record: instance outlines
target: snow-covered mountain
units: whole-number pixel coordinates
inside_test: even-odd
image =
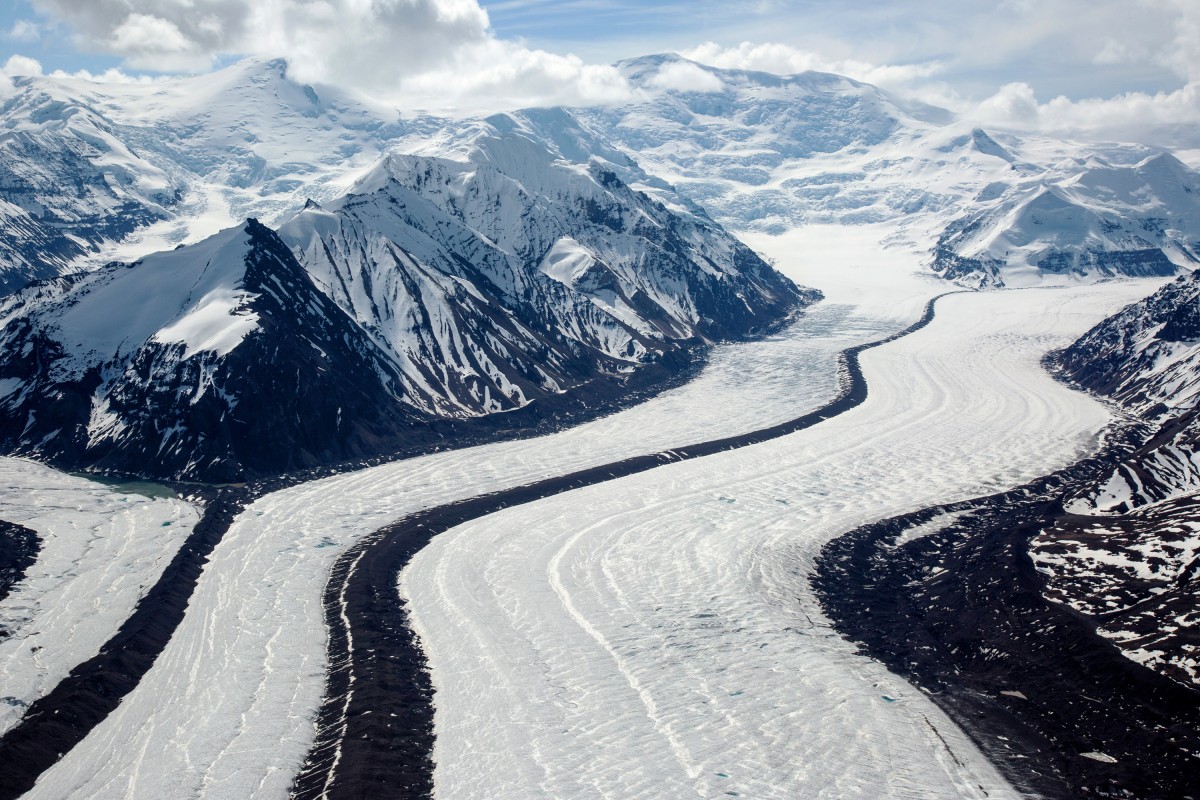
[[[167,217],[167,208],[178,201],[178,189],[161,169],[132,152],[121,140],[113,123],[84,102],[67,95],[53,82],[30,78],[20,80],[20,91],[0,108],[0,246],[0,292],[6,293],[31,281],[68,272],[71,264],[106,242],[120,239],[136,229]]]
[[[1196,260],[1200,231],[1200,175],[1170,155],[1128,145],[1083,145],[981,130],[931,107],[905,103],[870,85],[828,74],[777,75],[706,67],[676,56],[651,56],[619,64],[637,99],[617,107],[533,110],[458,121],[408,117],[339,91],[296,83],[281,61],[246,61],[209,75],[119,86],[59,77],[20,78],[0,117],[0,291],[156,251],[256,216],[278,231],[312,282],[387,366],[384,384],[409,414],[461,419],[548,403],[596,379],[619,382],[699,343],[753,335],[815,298],[781,278],[721,227],[779,232],[806,223],[886,223],[895,241],[928,251],[929,265],[944,277],[974,285],[1016,285],[1127,274],[1168,274]],[[32,297],[87,282],[75,275],[12,301],[25,310]],[[33,448],[32,427],[11,440]]]
[[[1200,264],[1200,175],[1168,153],[1159,153],[1131,165],[1114,164],[1096,156],[1067,159],[1045,171],[1014,164],[1014,171],[1027,173],[1017,182],[991,184],[980,192],[972,206],[948,226],[938,241],[933,268],[949,278],[984,285],[1034,281],[1046,275],[1107,276],[1161,276],[1174,274],[1180,265]]]
[[[438,436],[421,424],[523,409],[540,400],[536,419],[586,395],[594,403],[664,379],[690,359],[689,352],[717,339],[743,338],[776,326],[820,295],[795,286],[701,213],[669,207],[629,187],[600,159],[575,164],[517,115],[474,126],[461,159],[391,155],[325,208],[312,201],[276,234],[254,220],[199,243],[146,258],[130,268],[119,265],[36,284],[5,299],[1,316],[4,446],[68,465],[177,478],[232,479],[388,452]],[[625,159],[616,167],[637,176],[637,166]],[[279,397],[296,406],[280,414]],[[564,113],[557,131],[570,130]]]
[[[312,204],[281,228],[281,234],[325,291],[370,332],[405,375],[405,397],[428,413],[457,415],[512,410],[548,393],[562,393],[597,372],[620,376],[659,359],[684,343],[743,337],[769,326],[818,296],[795,287],[708,218],[676,204],[674,210],[627,185],[614,170],[638,177],[633,162],[571,161],[563,138],[574,128],[569,114],[556,112],[553,130],[559,141],[543,139],[527,115],[503,115],[476,126],[456,146],[460,159],[391,155],[358,182],[346,196],[324,207]]]
[[[1153,433],[1144,444],[1119,462],[1092,485],[1081,487],[1066,504],[1068,515],[1033,539],[1032,556],[1047,579],[1047,595],[1097,620],[1098,630],[1116,642],[1129,657],[1178,680],[1200,684],[1200,616],[1194,603],[1200,583],[1200,271],[1178,276],[1149,297],[1109,317],[1055,357],[1056,366],[1072,381],[1124,406],[1132,415],[1150,425]]]
[[[1112,398],[1140,414],[1149,416],[1187,411],[1200,405],[1200,272],[1191,272],[1178,277],[1142,301],[1129,306],[1096,326],[1059,355],[1058,362],[1069,377],[1086,388]]]
[[[542,138],[526,115],[504,115],[472,128],[467,138],[446,149],[464,160],[419,156],[392,156],[358,182],[347,195],[324,208],[311,206],[281,228],[281,233],[325,290],[375,334],[410,378],[410,396],[426,410],[442,413],[476,413],[517,408],[543,392],[560,392],[579,382],[580,360],[611,374],[628,373],[684,342],[744,336],[816,297],[799,291],[703,215],[669,208],[624,184],[613,169],[633,174],[636,165],[595,160],[581,164],[567,159],[563,144]],[[560,138],[572,128],[569,115],[559,113],[554,131]],[[483,375],[482,385],[458,386],[455,375]]]
[[[838,75],[810,72],[785,77],[763,72],[717,69],[674,55],[654,55],[621,62],[616,66],[639,95],[637,100],[620,106],[580,109],[578,113],[635,156],[642,165],[706,207],[719,220],[728,225],[777,232],[808,222],[875,220],[889,211],[868,209],[879,201],[879,190],[861,191],[868,177],[854,158],[879,159],[878,148],[899,136],[938,128],[950,114],[930,107],[907,105],[874,87]]]
[[[1167,275],[1196,261],[1200,246],[1200,174],[1169,155],[1146,147],[1065,142],[984,131],[937,109],[902,102],[877,88],[835,75],[809,72],[784,78],[766,73],[716,69],[675,56],[652,56],[620,63],[623,74],[640,92],[639,100],[614,108],[583,109],[579,113],[632,153],[646,169],[676,185],[729,227],[778,233],[809,223],[855,224],[893,222],[898,236],[928,250],[930,267],[943,276],[970,285],[1002,286],[1125,275]]]
[[[227,480],[379,452],[379,442],[397,442],[417,418],[400,401],[400,379],[391,363],[357,325],[314,285],[292,254],[273,232],[253,220],[194,245],[152,256],[132,265],[119,264],[34,285],[5,299],[0,310],[0,438],[9,452],[34,454],[63,465],[187,479]]]
[[[97,265],[112,257],[138,256],[200,238],[252,215],[271,221],[302,206],[305,197],[330,198],[343,192],[355,172],[370,165],[409,131],[424,130],[419,122],[402,123],[396,110],[377,108],[337,90],[303,85],[289,79],[285,61],[248,60],[211,74],[145,83],[111,84],[57,76],[17,78],[14,94],[0,106],[0,231],[0,291],[11,291],[27,282]]]
[[[636,99],[620,106],[526,111],[518,124],[566,160],[580,165],[599,155],[623,181],[677,209],[696,203],[730,229],[778,233],[809,223],[891,223],[897,240],[923,250],[937,273],[969,285],[1020,285],[1122,274],[1165,274],[1192,263],[1197,254],[1196,172],[1168,155],[1144,147],[1063,142],[978,129],[940,109],[904,102],[875,87],[835,75],[809,72],[791,76],[708,67],[674,55],[656,55],[619,63]],[[385,153],[467,158],[480,132],[507,122],[406,116],[340,90],[297,83],[282,61],[248,60],[208,75],[117,86],[63,77],[22,78],[0,111],[0,289],[117,259],[128,260],[205,236],[252,216],[277,226],[310,199],[324,204],[341,195]]]
[[[1126,308],[1100,324],[1055,357],[1057,367],[1076,384],[1118,402],[1136,416],[1159,429],[1155,436],[1075,504],[1081,510],[1115,514],[1163,501],[1200,493],[1200,272],[1190,272],[1175,279],[1149,297]]]

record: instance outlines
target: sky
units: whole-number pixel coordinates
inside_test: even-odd
[[[0,74],[79,72],[112,80],[208,71],[247,55],[284,56],[297,79],[347,87],[387,102],[459,108],[617,102],[628,96],[622,77],[609,65],[625,57],[673,51],[713,66],[789,73],[812,69],[842,73],[996,126],[1067,135],[1200,145],[1194,141],[1200,117],[1200,0],[1005,0],[965,4],[958,0],[824,0],[753,0],[746,2],[635,0],[0,0]]]

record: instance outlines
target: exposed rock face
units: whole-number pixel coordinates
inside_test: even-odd
[[[34,454],[65,465],[183,479],[228,480],[379,452],[379,442],[394,439],[416,418],[399,401],[399,380],[392,365],[354,323],[318,289],[275,233],[253,221],[198,244],[148,258],[131,266],[119,265],[34,286],[7,299],[4,308],[0,433],[9,451]]]
[[[595,159],[583,166],[565,160],[553,142],[540,140],[523,119],[505,116],[477,132],[467,160],[393,155],[361,180],[348,195],[323,208],[311,205],[281,228],[281,234],[323,289],[366,330],[401,368],[407,402],[425,412],[458,416],[512,410],[546,394],[561,393],[599,373],[624,376],[687,344],[742,338],[764,330],[819,296],[796,287],[702,214],[667,206],[628,186],[613,170],[636,168]]]
[[[1183,274],[1148,297],[1103,321],[1056,357],[1057,366],[1075,383],[1116,401],[1151,426],[1152,436],[1140,447],[1105,472],[1100,479],[1078,488],[1066,502],[1067,515],[1032,540],[1033,558],[1046,577],[1049,596],[1096,620],[1100,632],[1117,643],[1126,655],[1174,679],[1200,686],[1200,612],[1195,604],[1200,580],[1200,393],[1200,273]]]
[[[253,220],[195,245],[31,286],[0,304],[0,436],[10,452],[35,454],[62,465],[180,479],[235,480],[451,441],[489,426],[470,426],[496,413],[537,409],[528,419],[541,420],[572,403],[611,402],[631,388],[668,380],[706,342],[754,335],[779,324],[820,295],[799,289],[704,216],[682,215],[629,188],[600,162],[572,166],[521,138],[531,164],[516,157],[504,172],[486,160],[464,162],[392,156],[326,210],[312,203],[277,234]],[[512,141],[500,135],[483,154],[494,158]]]

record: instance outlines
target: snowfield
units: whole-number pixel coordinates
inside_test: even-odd
[[[36,530],[41,543],[37,559],[0,605],[0,627],[10,634],[0,639],[0,732],[6,731],[18,721],[28,705],[54,688],[76,665],[95,655],[131,614],[138,601],[157,580],[199,518],[197,509],[181,501],[125,493],[21,459],[0,457],[0,518]]]
[[[1067,342],[1118,307],[1151,291],[1150,283],[1122,283],[1080,288],[957,296],[940,301],[935,322],[917,334],[862,357],[872,396],[861,408],[796,436],[518,508],[451,531],[418,557],[402,580],[435,669],[440,792],[446,797],[524,797],[544,789],[567,796],[655,796],[736,791],[784,797],[841,794],[892,796],[1004,791],[1003,782],[935,707],[825,629],[801,577],[823,541],[859,523],[888,514],[1006,487],[1065,463],[1090,446],[1109,417],[1100,405],[1052,381],[1037,365],[1042,352]],[[43,777],[28,797],[284,797],[311,741],[326,668],[321,592],[334,559],[361,536],[416,510],[638,454],[763,427],[802,414],[834,396],[836,352],[903,328],[944,285],[916,275],[921,254],[902,248],[883,251],[860,230],[815,229],[751,243],[779,260],[790,277],[826,290],[829,297],[785,333],[763,342],[718,347],[698,380],[624,412],[552,436],[443,453],[300,485],[262,498],[246,509],[214,552],[179,629],[150,672],[114,713]],[[824,257],[815,265],[804,246]]]

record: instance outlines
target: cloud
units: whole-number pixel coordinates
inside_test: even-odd
[[[135,68],[186,70],[195,66],[206,66],[211,58],[201,51],[200,45],[186,36],[173,22],[151,15],[131,13],[112,31],[111,48],[115,53],[125,56],[129,65]]]
[[[251,15],[253,6],[274,7],[279,5],[271,0],[258,4],[237,0],[32,0],[36,9],[52,18],[66,23],[73,33],[74,44],[82,50],[121,56],[133,68],[168,71],[207,69],[218,54],[235,51],[240,41],[252,36]]]
[[[993,124],[1028,130],[1150,140],[1169,130],[1177,140],[1197,123],[1196,87],[1200,82],[1200,4],[1194,0],[1009,0],[988,6],[951,5],[949,0],[916,0],[902,6],[872,0],[848,14],[831,4],[821,10],[768,0],[749,7],[700,0],[690,21],[717,19],[730,41],[705,43],[682,52],[692,60],[712,66],[790,74],[811,70],[841,74]],[[529,105],[607,103],[630,99],[632,92],[616,69],[498,38],[479,0],[29,0],[50,25],[64,24],[77,48],[121,57],[123,70],[205,71],[225,58],[250,55],[287,58],[290,75],[304,82],[347,86],[403,108],[471,112]],[[536,16],[595,13],[595,38],[603,40],[615,7],[624,19],[649,6],[618,0],[572,2],[511,0],[493,5],[496,15],[515,9]],[[719,91],[719,77],[698,67],[674,66],[657,76],[658,86],[683,91]],[[651,13],[642,42],[663,38]],[[793,33],[789,42],[758,40],[786,29]],[[8,38],[32,33],[14,26]]]
[[[39,26],[35,23],[29,20],[22,19],[15,22],[7,34],[7,38],[13,41],[28,42],[34,42],[41,38],[41,32]]]
[[[1017,130],[1096,140],[1134,141],[1178,147],[1200,148],[1200,82],[1190,82],[1178,90],[1158,93],[1130,92],[1111,97],[1074,100],[1059,96],[1043,103],[1039,102],[1032,87],[1023,83],[1008,84],[964,114],[982,124]]]
[[[1125,92],[1106,97],[1073,99],[1060,95],[1041,102],[1036,87],[1028,81],[1007,82],[981,100],[965,97],[941,79],[947,67],[938,61],[896,65],[878,64],[852,59],[834,59],[782,43],[744,43],[728,48],[710,42],[682,52],[687,58],[716,67],[755,70],[785,75],[810,70],[841,74],[885,88],[899,96],[945,108],[979,124],[1017,131],[1096,140],[1133,141],[1179,147],[1200,148],[1200,5],[1190,0],[1145,0],[1157,14],[1174,14],[1173,35],[1154,49],[1134,41],[1101,40],[1089,59],[1097,64],[1156,64],[1167,67],[1187,83],[1178,89],[1155,92]],[[1011,2],[1006,8],[1014,14],[1025,13],[1020,4]]]
[[[0,75],[10,79],[15,77],[38,76],[42,74],[42,65],[35,59],[19,55],[11,55],[0,69]]]
[[[67,24],[74,32],[77,46],[122,57],[127,68],[158,71],[205,71],[221,57],[255,55],[287,58],[291,75],[303,82],[349,86],[375,97],[409,105],[440,106],[599,102],[629,94],[623,79],[612,67],[587,65],[575,56],[555,54],[498,39],[490,27],[488,15],[476,0],[34,0],[40,10]]]
[[[781,43],[760,43],[744,42],[734,47],[722,47],[712,41],[682,52],[686,58],[719,68],[761,71],[784,75],[815,71],[839,74],[886,88],[905,85],[936,75],[943,70],[940,62],[934,61],[914,64],[892,65],[877,65],[856,59],[830,59],[820,54]]]
[[[652,87],[666,91],[712,93],[720,92],[725,89],[725,85],[717,75],[695,64],[686,62],[670,62],[662,66],[649,83]]]
[[[6,99],[14,93],[15,89],[13,79],[20,77],[39,76],[43,73],[42,65],[34,59],[17,54],[10,56],[0,68],[0,100]]]
[[[1028,125],[1036,122],[1039,115],[1039,107],[1034,90],[1028,83],[1016,82],[1005,85],[994,95],[981,102],[975,110],[975,114],[980,121],[1008,125]]]
[[[391,96],[424,109],[447,113],[477,113],[532,106],[608,104],[630,99],[632,91],[625,79],[613,67],[588,65],[576,56],[562,56],[539,50],[531,50],[515,44],[494,40],[481,46],[461,49],[450,64],[403,77],[393,88]]]
[[[132,75],[116,68],[109,68],[103,72],[95,73],[85,69],[69,72],[62,70],[55,70],[50,73],[51,77],[62,79],[72,79],[104,84],[150,84],[169,81],[170,76],[154,76],[143,74]]]
[[[1152,49],[1139,44],[1105,40],[1093,59],[1098,64],[1158,64],[1169,68],[1185,82],[1180,88],[1170,91],[1121,93],[1108,97],[1073,99],[1060,95],[1045,102],[1038,101],[1034,88],[1027,83],[1009,83],[974,107],[965,108],[963,112],[985,124],[1079,138],[1137,141],[1176,147],[1200,148],[1200,6],[1190,0],[1145,0],[1144,5],[1151,11],[1173,15],[1172,38]]]

